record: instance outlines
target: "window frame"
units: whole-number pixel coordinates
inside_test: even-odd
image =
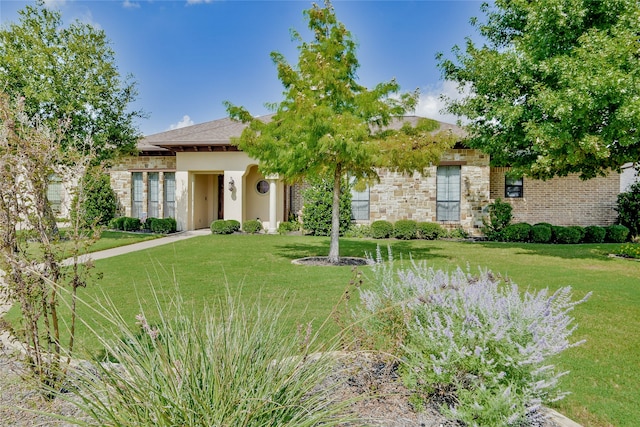
[[[512,178],[505,174],[505,184],[504,197],[512,199],[515,198],[524,198],[524,179],[521,175],[519,178]]]
[[[460,222],[461,206],[461,190],[462,174],[460,165],[442,165],[437,167],[436,174],[436,221],[441,222]],[[457,172],[452,174],[452,171]]]

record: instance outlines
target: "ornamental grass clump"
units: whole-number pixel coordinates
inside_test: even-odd
[[[215,307],[197,310],[182,300],[177,291],[174,300],[168,305],[161,303],[157,294],[150,310],[141,303],[134,328],[130,319],[124,319],[112,304],[100,305],[94,312],[111,326],[114,335],[99,338],[107,353],[109,362],[95,362],[85,366],[76,373],[69,386],[75,397],[67,398],[82,410],[88,421],[67,420],[80,425],[144,426],[332,426],[349,421],[342,415],[347,404],[333,398],[334,386],[319,386],[332,372],[335,362],[327,352],[317,353],[321,348],[310,328],[296,332],[287,327],[282,308],[260,306],[256,303],[247,308],[232,297],[218,303]]]
[[[539,405],[563,398],[567,394],[557,389],[559,377],[566,375],[549,362],[550,358],[582,342],[570,343],[569,338],[576,328],[570,313],[576,305],[586,300],[588,296],[577,302],[571,301],[571,288],[564,287],[551,294],[547,289],[538,292],[522,291],[517,286],[486,271],[473,275],[460,269],[450,273],[432,269],[425,264],[412,262],[409,268],[402,266],[397,270],[392,262],[373,266],[375,287],[361,292],[361,307],[354,312],[365,332],[376,336],[387,335],[387,339],[406,362],[402,370],[405,383],[416,392],[414,402],[421,402],[428,398],[439,401],[445,414],[470,426],[526,426],[542,417]]]

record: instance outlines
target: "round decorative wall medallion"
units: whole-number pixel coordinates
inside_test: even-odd
[[[256,185],[256,189],[259,194],[264,194],[268,193],[270,185],[269,184],[266,180],[262,179],[264,180],[259,180]]]

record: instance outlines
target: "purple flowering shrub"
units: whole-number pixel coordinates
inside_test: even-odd
[[[589,295],[577,302],[571,301],[571,288],[564,287],[551,294],[547,289],[536,292],[520,291],[517,285],[483,270],[478,276],[459,269],[451,273],[435,270],[422,263],[411,262],[409,268],[395,268],[393,261],[383,264],[378,251],[378,262],[373,268],[374,289],[361,290],[361,306],[354,312],[368,334],[385,335],[390,329],[397,332],[387,337],[404,361],[403,378],[418,394],[436,398],[443,403],[443,412],[469,426],[515,426],[526,425],[541,416],[539,405],[563,398],[567,394],[557,389],[558,379],[567,372],[560,372],[548,361],[551,357],[582,342],[570,343],[569,338],[576,328],[570,313],[574,307],[587,299]]]

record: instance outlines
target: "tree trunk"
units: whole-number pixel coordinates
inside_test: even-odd
[[[339,264],[339,239],[340,213],[339,211],[340,207],[341,185],[342,174],[341,169],[342,169],[339,163],[336,167],[334,175],[332,209],[332,216],[331,237],[330,248],[328,257],[328,261],[333,264]]]

